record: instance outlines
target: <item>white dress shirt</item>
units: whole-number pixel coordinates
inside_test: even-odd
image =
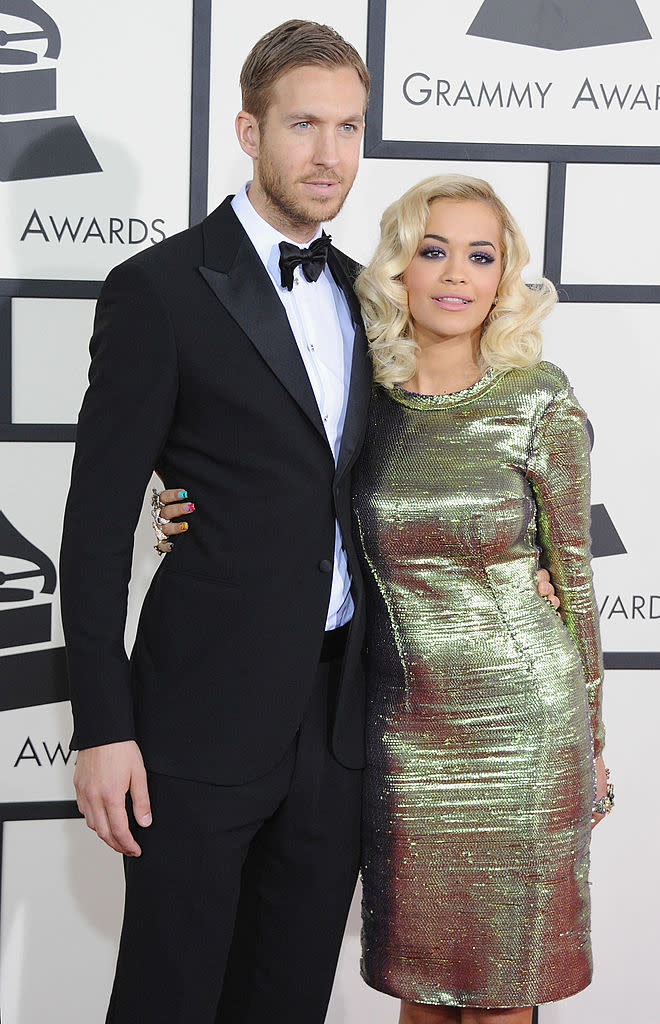
[[[270,277],[285,310],[313,390],[335,463],[338,458],[348,399],[355,328],[345,296],[335,281],[327,265],[316,282],[307,282],[300,266],[294,269],[294,284],[291,291],[282,286],[279,265],[279,242],[286,241],[299,246],[267,222],[256,212],[247,195],[248,183],[232,200],[232,207]],[[350,578],[339,525],[336,521],[332,584],[325,629],[333,629],[349,621],[353,613],[353,604],[350,592]],[[321,235],[320,226],[314,238]],[[313,239],[300,247],[308,246]]]

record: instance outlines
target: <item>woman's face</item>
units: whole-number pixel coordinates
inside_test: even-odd
[[[408,292],[408,302],[417,342],[422,348],[446,339],[464,339],[473,343],[479,341],[482,325],[492,307],[502,273],[502,241],[499,220],[494,210],[484,202],[473,200],[458,201],[440,198],[431,204],[424,236],[413,258],[401,278]]]

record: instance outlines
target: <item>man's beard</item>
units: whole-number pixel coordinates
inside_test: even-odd
[[[331,220],[338,215],[347,197],[350,187],[342,194],[325,200],[321,197],[315,201],[310,199],[308,204],[298,200],[274,167],[267,156],[262,152],[259,160],[258,173],[260,186],[269,203],[290,223],[301,227],[316,226],[319,222]],[[319,176],[339,181],[334,172],[327,172]]]

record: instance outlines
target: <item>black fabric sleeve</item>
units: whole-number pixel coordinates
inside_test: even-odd
[[[105,282],[98,302],[90,351],[89,385],[80,412],[70,491],[66,507],[60,569],[61,600],[74,719],[73,748],[80,748],[135,738],[128,659],[123,645],[134,534],[148,481],[167,436],[176,403],[178,377],[175,339],[162,294],[141,268],[130,262],[115,269]]]

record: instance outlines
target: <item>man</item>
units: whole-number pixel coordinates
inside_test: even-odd
[[[370,384],[365,337],[352,284],[357,267],[321,237],[320,224],[338,214],[357,171],[369,79],[360,55],[329,27],[291,20],[263,37],[248,56],[241,75],[243,107],[235,122],[239,143],[253,161],[253,182],[197,226],[133,258],[111,273],[100,295],[91,347],[90,385],[81,412],[62,551],[61,586],[75,722],[73,746],[80,749],[75,778],[79,805],[90,827],[126,860],[126,907],[115,982],[107,1020],[124,1024],[262,1024],[322,1024],[358,868],[360,780],[363,757],[363,594],[350,533],[350,471],[362,442]],[[183,481],[195,500],[195,528],[160,566],[145,600],[130,667],[122,646],[134,532],[147,481],[155,465],[168,487]],[[99,498],[110,486],[117,499],[105,506]]]
[[[61,586],[75,722],[73,746],[80,749],[75,779],[80,809],[101,838],[126,856],[126,909],[109,1021],[200,1024],[218,1022],[323,1022],[358,865],[360,773],[363,758],[362,595],[350,534],[349,475],[361,443],[370,384],[365,338],[352,288],[355,266],[331,246],[323,270],[317,256],[302,269],[283,258],[285,283],[280,278],[280,240],[306,247],[342,206],[357,171],[369,75],[357,52],[328,27],[292,20],[257,42],[242,71],[243,109],[235,121],[239,142],[254,162],[253,183],[195,227],[133,258],[110,274],[99,299],[91,348],[90,386],[81,411],[62,551]],[[124,652],[123,638],[134,529],[153,466],[168,483],[184,480],[196,502],[196,530],[164,561],[146,596],[130,668]],[[100,495],[111,483],[118,501],[101,508]],[[125,810],[125,793],[132,799],[132,836]]]

